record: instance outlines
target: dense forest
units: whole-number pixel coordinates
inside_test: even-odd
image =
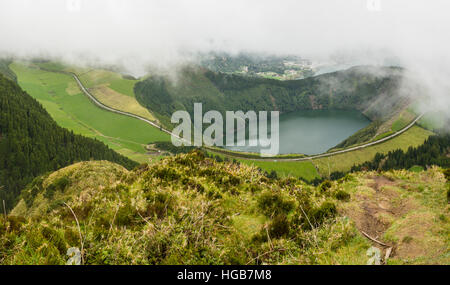
[[[372,161],[369,161],[357,166],[352,167],[351,171],[353,172],[367,170],[381,170],[383,171],[395,169],[409,169],[414,166],[419,166],[426,168],[432,165],[440,166],[446,168],[450,167],[450,133],[439,133],[441,134],[431,136],[421,145],[415,148],[411,147],[405,152],[400,149],[385,154],[377,153]]]
[[[7,208],[11,208],[20,192],[33,178],[46,172],[55,170],[78,161],[89,160],[108,160],[120,164],[129,169],[138,164],[112,150],[103,143],[97,140],[83,137],[58,126],[40,104],[25,92],[14,82],[6,78],[0,74],[0,201],[5,200]]]

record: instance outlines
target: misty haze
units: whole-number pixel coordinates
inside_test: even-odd
[[[450,208],[450,2],[445,0],[164,0],[0,0],[0,265],[156,265],[145,269],[168,280],[273,280],[300,275],[296,268],[278,269],[262,265],[384,265],[449,264]],[[215,267],[195,268],[184,265],[225,265],[247,266],[222,270]],[[162,269],[157,265],[183,265]]]

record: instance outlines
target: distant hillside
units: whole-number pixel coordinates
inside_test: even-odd
[[[193,115],[193,102],[202,102],[204,111],[215,109],[223,113],[227,110],[256,110],[277,110],[283,113],[301,110],[324,109],[359,110],[375,122],[368,127],[374,129],[368,131],[371,135],[375,135],[378,127],[408,105],[410,101],[400,90],[400,84],[403,77],[403,70],[398,68],[361,66],[345,70],[300,80],[286,81],[247,77],[231,74],[217,73],[201,68],[185,67],[174,80],[160,76],[152,76],[143,81],[139,82],[135,85],[135,92],[137,100],[152,111],[162,122],[169,126],[171,114],[177,110],[186,110]]]
[[[270,179],[256,168],[237,163],[220,163],[205,157],[202,152],[195,152],[166,158],[155,164],[142,166],[132,171],[115,164],[103,161],[77,163],[55,172],[38,177],[22,192],[20,201],[7,219],[0,215],[0,264],[65,264],[68,260],[67,252],[69,248],[80,253],[75,262],[86,264],[366,264],[369,258],[366,253],[372,245],[380,250],[381,261],[390,264],[448,264],[449,215],[446,190],[449,185],[441,169],[435,167],[420,173],[402,170],[383,173],[369,172],[354,173],[334,182],[326,181],[315,187],[294,178]],[[366,238],[364,233],[388,245],[383,246]],[[393,249],[386,260],[386,252],[389,247]]]
[[[304,78],[314,75],[314,72],[311,67],[311,61],[295,56],[282,56],[240,53],[236,55],[232,55],[225,53],[210,52],[212,53],[202,54],[200,56],[200,65],[215,72],[232,73],[255,77],[260,77],[285,80]]]
[[[48,171],[53,171],[78,161],[95,159],[94,160],[102,159],[116,162],[128,168],[134,167],[138,164],[118,154],[99,141],[81,136],[60,127],[56,124],[44,108],[34,99],[26,93],[14,82],[0,75],[0,188],[0,201],[5,199],[7,207],[12,207],[16,197],[20,194],[20,190],[35,177]]]
[[[0,74],[1,74],[7,78],[16,82],[17,82],[17,78],[14,72],[10,70],[9,65],[11,62],[10,60],[4,59],[0,59]]]

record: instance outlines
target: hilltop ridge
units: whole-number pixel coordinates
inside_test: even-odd
[[[385,263],[392,264],[448,264],[449,208],[445,192],[449,184],[440,168],[434,167],[420,173],[401,170],[381,173],[373,172],[354,173],[334,182],[327,181],[316,187],[304,183],[294,178],[270,179],[256,168],[237,163],[220,163],[206,157],[199,151],[166,158],[156,164],[141,166],[131,171],[109,162],[82,162],[36,179],[23,191],[20,201],[7,220],[0,219],[0,264],[64,264],[68,258],[66,254],[67,249],[73,247],[83,252],[83,264],[365,264],[367,260],[366,251],[373,245],[384,253],[390,246],[392,251]],[[387,245],[383,246],[365,237],[363,232]]]
[[[5,200],[7,208],[11,208],[20,192],[33,178],[48,171],[53,171],[78,161],[94,159],[103,159],[116,162],[128,168],[134,167],[137,163],[111,150],[103,143],[95,139],[86,138],[58,126],[41,104],[21,89],[15,82],[5,78],[0,73],[0,184],[1,188],[0,195],[0,200]]]

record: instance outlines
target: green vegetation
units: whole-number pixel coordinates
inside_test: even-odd
[[[336,179],[340,178],[356,164],[360,164],[373,159],[377,153],[382,153],[386,154],[390,151],[401,149],[406,151],[409,147],[416,147],[422,144],[432,133],[419,127],[415,126],[404,133],[397,137],[385,142],[362,149],[349,152],[328,157],[320,158],[309,161],[269,161],[246,159],[242,159],[237,156],[234,158],[243,163],[259,167],[267,172],[276,171],[278,175],[285,177],[290,176],[299,178],[305,181],[314,183],[322,181],[322,177]],[[225,153],[220,154],[221,160],[229,159],[235,157]]]
[[[11,60],[3,59],[0,58],[0,74],[7,78],[16,82],[17,82],[17,80],[16,76],[13,71],[9,68],[10,63],[11,65]]]
[[[105,85],[101,85],[89,89],[90,93],[99,101],[105,105],[114,109],[127,112],[133,114],[137,115],[150,120],[156,123],[157,122],[154,117],[147,109],[143,107],[138,103],[134,97],[127,96],[117,92]]]
[[[380,140],[393,134],[395,133],[391,131],[389,131],[384,133],[383,133],[375,137],[373,140],[374,141]]]
[[[392,131],[395,132],[399,131],[408,125],[411,121],[412,120],[408,120],[402,117],[398,119],[392,124]]]
[[[317,167],[321,176],[328,177],[333,172],[337,171],[346,172],[350,171],[351,167],[355,165],[360,164],[373,159],[377,153],[381,153],[385,154],[390,151],[394,151],[398,149],[406,150],[410,147],[415,147],[421,145],[429,136],[433,134],[432,132],[425,130],[417,126],[410,127],[410,129],[398,136],[385,142],[361,149],[341,154],[333,155],[335,156],[321,158],[313,160],[313,164]]]
[[[50,71],[54,71],[58,72],[60,71],[64,71],[67,67],[66,65],[60,62],[44,60],[35,60],[34,59],[33,64],[44,70]]]
[[[140,162],[148,161],[148,157],[145,153],[144,145],[156,141],[162,141],[171,139],[168,135],[142,121],[132,118],[110,112],[97,107],[80,91],[72,77],[68,75],[59,73],[44,71],[31,64],[14,63],[10,65],[12,69],[18,76],[18,81],[22,88],[41,103],[60,126],[67,128],[75,133],[95,138],[102,141],[115,150],[131,158]]]
[[[372,140],[373,138],[376,134],[382,122],[378,121],[374,121],[366,127],[358,131],[354,134],[349,137],[332,149],[338,149],[350,147],[350,146],[363,143]]]
[[[450,167],[450,135],[432,136],[431,132],[415,126],[396,138],[368,148],[310,161],[275,161],[238,158],[232,160],[220,151],[207,149],[208,153],[191,147],[175,148],[169,141],[169,136],[143,122],[97,108],[80,90],[71,76],[57,71],[75,71],[94,95],[112,107],[138,113],[143,110],[134,97],[148,107],[160,121],[166,124],[172,111],[182,109],[192,112],[193,102],[203,102],[204,110],[279,110],[285,112],[301,109],[358,109],[372,119],[373,123],[337,146],[347,147],[400,130],[414,117],[396,93],[402,74],[400,69],[360,67],[304,80],[280,81],[231,75],[190,68],[185,68],[175,84],[164,77],[151,77],[141,82],[104,70],[80,70],[57,63],[45,61],[28,64],[21,63],[3,64],[0,60],[0,73],[17,74],[18,82],[35,100],[23,91],[12,81],[0,76],[0,198],[5,199],[9,208],[15,206],[7,217],[0,216],[0,264],[66,264],[68,248],[81,250],[82,264],[366,264],[366,251],[372,244],[361,232],[369,234],[396,249],[385,264],[449,264],[450,170],[434,166]],[[155,151],[159,163],[138,165],[133,161],[148,162],[147,153],[153,148],[177,155],[163,158]],[[427,118],[421,122],[435,131],[437,124]],[[104,143],[128,157],[121,156],[107,147]]]
[[[309,161],[296,162],[294,161],[257,161],[255,160],[237,159],[242,163],[259,167],[264,170],[268,172],[275,171],[283,177],[287,177],[289,176],[302,178],[306,181],[312,181],[317,178],[320,178],[320,176],[313,164]]]
[[[90,93],[105,105],[113,108],[119,110],[138,115],[140,116],[156,122],[155,117],[145,108],[136,101],[133,89],[137,80],[126,79],[120,74],[105,70],[97,69],[86,70],[82,69],[70,68],[69,70],[77,74],[83,85],[89,89]]]
[[[233,156],[229,156],[229,152],[222,152],[215,150],[207,149],[208,156],[215,159],[220,162],[225,161],[230,161],[237,162],[256,167],[267,173],[269,175],[284,177],[296,177],[306,182],[310,183],[314,181],[318,181],[321,177],[316,169],[313,164],[309,161],[273,161],[269,159],[265,160],[257,159],[259,160],[255,160],[251,159],[255,156],[250,156],[247,158],[241,158],[242,156],[237,155],[236,157],[233,151]],[[289,158],[289,155],[285,156]]]
[[[76,248],[82,252],[82,264],[367,264],[366,250],[373,245],[359,232],[380,233],[378,239],[397,249],[386,262],[397,264],[448,264],[448,221],[449,216],[444,176],[441,169],[433,168],[423,172],[392,171],[388,173],[354,173],[339,181],[325,182],[316,188],[297,179],[287,178],[269,179],[255,167],[234,163],[220,163],[205,157],[201,151],[165,158],[157,164],[140,166],[132,171],[108,162],[81,162],[36,179],[24,190],[19,203],[7,218],[0,217],[0,264],[65,264],[68,259],[66,253],[69,248]],[[370,195],[379,195],[378,200],[367,200]],[[390,201],[379,207],[376,201]],[[370,227],[383,224],[383,228]]]
[[[97,86],[106,85],[110,87],[113,90],[119,93],[130,97],[134,97],[133,89],[135,84],[137,80],[126,79],[121,75],[117,73],[111,71],[100,69],[81,70],[72,68],[72,71],[78,75],[83,84],[88,88],[92,88]]]
[[[172,154],[173,154],[187,153],[197,148],[194,146],[182,146],[178,147],[174,146],[171,142],[167,142],[163,141],[164,142],[156,142],[152,145],[157,149],[169,152]]]
[[[115,109],[135,114],[153,121],[156,121],[155,117],[145,108],[138,103],[135,98],[133,89],[135,84],[138,80],[120,74],[109,70],[100,69],[82,68],[73,66],[69,66],[62,63],[42,60],[44,61],[34,61],[33,63],[40,68],[47,71],[64,72],[71,72],[76,74],[85,87],[89,89],[90,93],[105,105]]]
[[[404,151],[400,149],[394,151],[390,151],[386,154],[377,153],[373,160],[365,162],[365,163],[352,167],[351,171],[372,170],[410,169],[414,171],[420,171],[431,165],[435,165],[445,167],[450,167],[450,134],[444,134],[430,136],[423,144],[417,147],[409,147],[407,151]]]
[[[413,166],[407,170],[414,172],[419,172],[424,171],[424,168],[421,166],[415,165]]]
[[[395,68],[380,68],[364,66],[322,75],[301,80],[283,81],[241,76],[230,74],[217,73],[199,68],[185,67],[180,73],[175,82],[164,76],[151,76],[144,80],[136,83],[135,88],[136,99],[144,106],[148,108],[164,125],[170,126],[169,118],[175,110],[186,110],[193,116],[193,102],[202,102],[204,111],[216,110],[224,114],[226,110],[241,110],[245,111],[277,110],[284,112],[317,109],[354,109],[362,112],[372,120],[386,121],[402,107],[402,101],[397,87],[402,78],[402,70]]]
[[[418,125],[419,125],[426,129],[433,131],[437,129],[441,129],[450,125],[448,119],[446,119],[446,112],[442,111],[437,111],[433,112],[428,112],[418,121]]]
[[[425,171],[417,173],[404,170],[393,170],[386,172],[365,172],[355,173],[356,177],[352,174],[345,182],[341,182],[340,188],[351,195],[350,202],[339,204],[338,211],[346,215],[355,222],[357,227],[373,237],[378,236],[380,240],[395,248],[394,254],[386,264],[449,264],[449,239],[450,233],[449,220],[450,214],[449,205],[446,199],[446,180],[440,168],[432,167]]]
[[[36,176],[46,172],[55,170],[81,160],[104,159],[119,163],[131,169],[136,163],[116,153],[99,141],[83,137],[60,127],[55,123],[43,107],[39,103],[26,93],[14,82],[0,75],[0,187],[0,200],[5,200],[10,209],[20,193],[20,190]]]
[[[372,141],[376,141],[386,137],[395,133],[401,130],[413,121],[416,117],[416,113],[409,109],[412,108],[407,108],[400,106],[397,108],[398,112],[391,115],[389,120],[378,120],[374,121],[363,129],[357,132],[336,146],[333,150],[346,148],[355,145],[361,144],[365,142]]]
[[[110,88],[120,93],[131,97],[135,97],[134,92],[134,86],[137,81],[138,80],[132,80],[125,78],[122,76],[120,79],[111,81],[110,84]]]

